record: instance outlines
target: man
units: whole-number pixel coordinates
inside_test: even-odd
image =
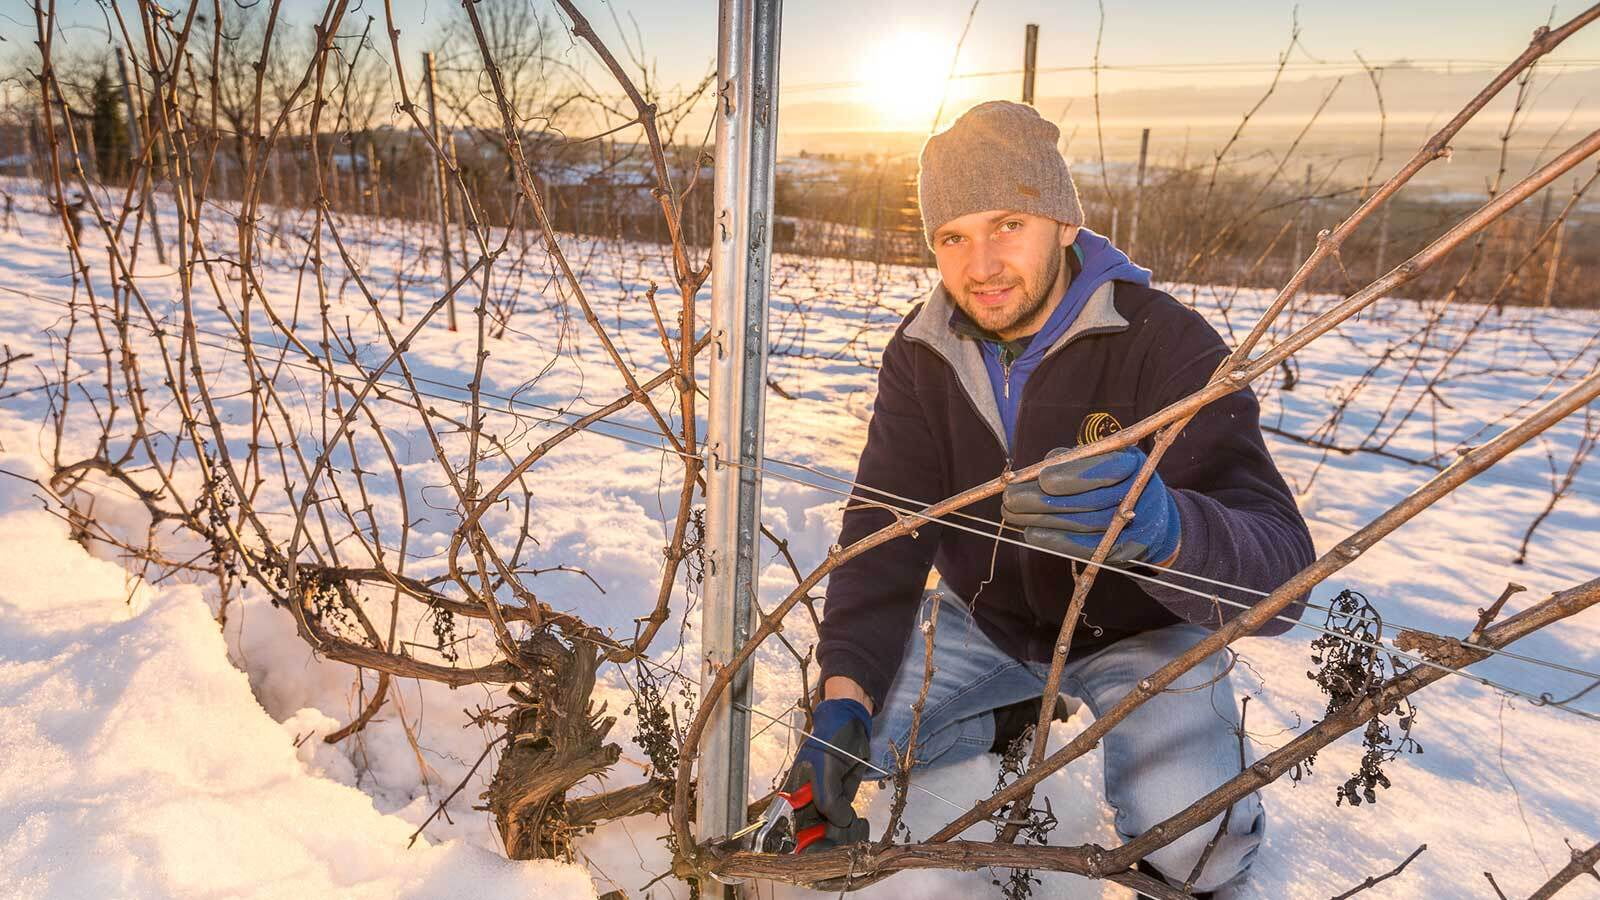
[[[1150,415],[1203,386],[1228,352],[1203,317],[1149,286],[1150,273],[1086,227],[1070,173],[1056,146],[1059,130],[1026,105],[991,101],[975,107],[924,145],[919,176],[920,209],[942,282],[906,318],[885,349],[872,420],[858,469],[859,497],[905,506],[930,503],[1046,458],[1054,449],[1086,444]],[[786,783],[791,790],[809,782],[831,843],[861,839],[867,829],[850,804],[861,779],[883,777],[854,758],[894,771],[892,747],[904,748],[924,670],[921,623],[932,603],[940,603],[931,680],[916,749],[917,766],[944,764],[1003,749],[1038,717],[1044,680],[1074,581],[1070,558],[1088,559],[1146,457],[1148,439],[1137,446],[1047,468],[1039,477],[964,510],[985,521],[1006,521],[1011,542],[997,540],[993,528],[956,515],[862,554],[836,569],[830,578],[819,647],[824,699],[815,709],[814,738],[803,745]],[[1097,714],[1238,611],[1209,599],[1213,592],[1246,604],[1256,597],[1215,587],[1218,582],[1269,592],[1314,558],[1309,533],[1263,442],[1255,396],[1247,387],[1208,406],[1188,425],[1159,463],[1110,555],[1119,568],[1100,572],[1077,625],[1062,685]],[[1103,740],[1105,793],[1124,839],[1142,832],[1239,773],[1238,713],[1224,654],[1217,654],[1123,721]],[[1193,887],[1200,897],[1242,878],[1262,837],[1265,818],[1257,795],[1240,801]],[[1140,867],[1182,885],[1217,828],[1213,822],[1153,853]],[[846,511],[839,543],[847,545],[893,521],[888,509],[857,500]],[[925,591],[930,564],[942,577],[938,590]],[[1259,633],[1282,633],[1289,623],[1277,622]]]

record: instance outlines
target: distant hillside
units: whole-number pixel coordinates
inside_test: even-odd
[[[1108,119],[1139,119],[1157,123],[1169,120],[1187,120],[1197,124],[1232,124],[1259,99],[1267,84],[1219,87],[1180,86],[1122,91],[1102,96],[1103,115]],[[1385,107],[1391,122],[1441,122],[1460,108],[1487,83],[1491,75],[1481,70],[1457,73],[1410,67],[1392,67],[1381,70],[1380,81]],[[1298,124],[1337,83],[1338,87],[1322,116],[1331,121],[1377,121],[1376,95],[1367,74],[1359,72],[1341,77],[1284,78],[1258,115],[1262,123]],[[1530,84],[1529,105],[1538,121],[1557,122],[1576,110],[1580,117],[1586,107],[1590,123],[1600,121],[1600,68],[1596,69],[1536,71]],[[1501,124],[1512,108],[1516,88],[1508,85],[1481,115]],[[1056,111],[1071,103],[1074,110],[1092,111],[1092,97],[1041,97],[1040,109]]]
[[[1210,87],[1180,86],[1111,92],[1102,95],[1102,114],[1107,121],[1134,119],[1156,124],[1182,120],[1197,125],[1232,124],[1259,99],[1268,84],[1264,79],[1259,85]],[[1453,73],[1440,70],[1391,66],[1380,73],[1384,103],[1391,121],[1424,123],[1451,114],[1484,86],[1491,76],[1482,70]],[[1341,80],[1323,116],[1333,120],[1376,121],[1377,107],[1374,90],[1363,72],[1343,76],[1285,77],[1257,116],[1260,124],[1299,122]],[[1539,120],[1558,121],[1570,115],[1600,123],[1600,68],[1555,70],[1534,74],[1529,101]],[[878,131],[873,109],[853,102],[803,100],[783,103],[779,112],[786,129],[799,133],[847,130]],[[1036,105],[1053,118],[1064,109],[1084,117],[1092,116],[1092,96],[1041,96]],[[1516,87],[1510,86],[1483,113],[1501,122],[1510,110]]]
[[[1372,84],[1363,71],[1343,76],[1286,77],[1254,117],[1234,159],[1254,157],[1264,165],[1274,162],[1330,90],[1334,94],[1299,150],[1302,159],[1359,180],[1377,152],[1378,107]],[[1156,165],[1208,159],[1265,91],[1267,82],[1251,86],[1182,86],[1109,92],[1100,97],[1106,158],[1121,161],[1136,157],[1140,129],[1152,128],[1152,155]],[[1554,144],[1600,125],[1600,68],[1536,71],[1526,100],[1522,126],[1513,138],[1509,172],[1516,173],[1558,149]],[[1388,125],[1385,161],[1396,162],[1464,105],[1492,76],[1484,71],[1453,72],[1409,67],[1389,67],[1382,71],[1381,84]],[[802,101],[782,104],[780,113],[783,152],[915,154],[926,136],[922,133],[882,131],[871,108],[857,103]],[[1457,190],[1476,188],[1498,165],[1498,135],[1509,117],[1517,88],[1509,85],[1460,136],[1452,165],[1431,172],[1418,183]],[[1043,113],[1061,124],[1069,157],[1077,163],[1097,157],[1092,96],[1042,96],[1036,104]],[[968,103],[953,104],[952,114]]]

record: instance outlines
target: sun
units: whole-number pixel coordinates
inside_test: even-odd
[[[865,53],[860,67],[861,99],[867,104],[882,130],[898,130],[904,128],[927,129],[941,99],[949,69],[952,47],[929,32],[903,29],[889,34]]]

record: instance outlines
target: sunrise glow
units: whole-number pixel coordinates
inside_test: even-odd
[[[926,129],[938,107],[948,73],[953,46],[949,40],[938,39],[932,33],[907,29],[892,32],[867,50],[862,59],[859,80],[863,82],[859,96],[874,109],[883,130]]]

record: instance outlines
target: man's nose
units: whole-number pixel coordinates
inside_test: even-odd
[[[982,285],[986,285],[1001,274],[1004,268],[998,254],[984,241],[975,241],[968,259],[967,274],[972,282]]]

